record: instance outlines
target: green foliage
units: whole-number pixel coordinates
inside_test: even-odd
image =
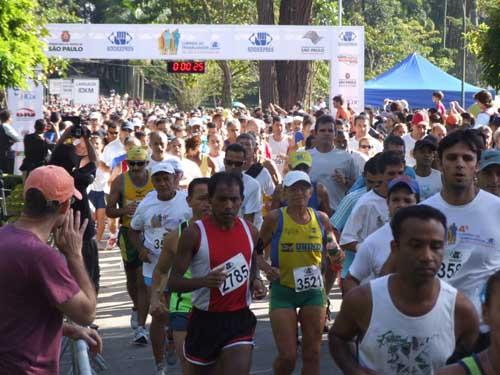
[[[485,3],[485,9],[487,16],[488,25],[482,22],[478,27],[467,34],[468,46],[471,52],[478,57],[482,65],[482,77],[486,83],[500,90],[500,3],[497,2]]]
[[[22,183],[16,185],[12,190],[6,199],[6,203],[7,213],[9,217],[8,222],[12,222],[16,221],[19,217],[22,211],[24,206],[23,187]]]
[[[40,24],[41,19],[36,13],[38,3],[34,0],[0,0],[0,88],[13,87],[27,88],[26,79],[40,79],[39,74],[36,69],[44,69],[47,65],[47,59],[44,54],[43,49],[43,43],[40,38],[47,34]]]

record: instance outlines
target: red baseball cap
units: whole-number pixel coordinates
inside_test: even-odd
[[[413,116],[411,122],[412,125],[418,124],[422,122],[426,122],[427,124],[429,121],[429,119],[428,114],[422,111],[418,111],[413,114]]]
[[[80,200],[82,199],[82,194],[75,188],[73,177],[63,168],[58,166],[50,165],[48,166],[44,166],[34,169],[27,178],[24,185],[24,195],[30,189],[34,188],[41,192],[47,201],[57,201],[62,204],[73,196]]]

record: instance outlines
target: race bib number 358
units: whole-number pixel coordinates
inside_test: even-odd
[[[323,289],[323,281],[322,276],[320,270],[317,266],[311,265],[313,266],[308,266],[299,268],[295,268],[293,272],[294,273],[295,289],[296,292],[302,292],[307,291],[313,289]]]
[[[225,295],[237,289],[243,285],[248,279],[250,270],[245,258],[241,252],[239,254],[231,258],[222,264],[215,268],[221,270],[226,274],[226,278],[219,288],[220,294]]]

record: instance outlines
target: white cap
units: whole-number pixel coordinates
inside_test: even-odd
[[[141,127],[143,125],[142,120],[136,117],[135,116],[132,120],[133,126],[136,127]]]
[[[203,123],[202,119],[198,117],[193,117],[195,118],[190,119],[189,124],[189,126],[198,126],[203,127],[204,124]]]
[[[285,124],[292,123],[293,121],[293,117],[291,116],[286,116],[284,120]]]
[[[283,184],[285,187],[289,187],[296,183],[297,182],[302,181],[306,182],[311,185],[312,185],[308,174],[302,171],[289,171],[285,176],[283,180]]]
[[[93,112],[89,115],[89,119],[91,120],[95,119],[99,120],[100,118],[101,117],[99,112]]]
[[[153,175],[160,172],[165,172],[171,174],[175,174],[175,172],[174,168],[171,163],[167,161],[163,161],[154,165],[151,170],[151,175]]]
[[[302,122],[303,121],[303,117],[301,116],[294,116],[293,119],[293,121],[298,121]]]

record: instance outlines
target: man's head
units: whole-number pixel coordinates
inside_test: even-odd
[[[388,205],[390,217],[393,217],[397,211],[403,208],[417,204],[420,199],[419,186],[416,180],[404,175],[403,176],[397,177],[389,182],[388,187],[387,203]]]
[[[45,131],[47,124],[45,119],[40,119],[36,120],[34,126],[36,135],[37,134],[43,134],[44,130]]]
[[[219,154],[222,149],[223,141],[222,142],[222,138],[219,134],[215,133],[217,134],[210,134],[208,137],[208,145],[211,153],[215,154]]]
[[[414,159],[415,157],[417,167],[420,166],[427,168],[431,168],[433,162],[435,157],[438,145],[438,140],[431,135],[429,135],[420,140],[416,141],[413,152]]]
[[[333,117],[329,115],[323,115],[316,120],[315,129],[316,136],[315,141],[318,146],[325,145],[332,146],[333,144],[335,133],[335,121]]]
[[[210,214],[210,206],[208,194],[208,186],[209,178],[195,178],[189,183],[188,187],[188,191],[187,202],[192,211],[194,219],[199,219]]]
[[[360,114],[354,118],[354,129],[356,134],[356,138],[360,139],[359,138],[367,136],[369,129],[369,123],[368,118],[365,114]]]
[[[116,122],[112,121],[106,121],[105,124],[107,128],[107,131],[106,138],[108,142],[108,143],[113,141],[117,139],[118,137],[119,131]]]
[[[208,194],[213,216],[218,223],[223,226],[231,226],[238,214],[243,200],[244,186],[239,174],[227,172],[220,172],[213,175],[208,182]]]
[[[257,145],[256,140],[252,134],[248,133],[243,133],[238,136],[236,140],[237,144],[241,145],[245,150],[246,158],[245,162],[244,169],[248,169],[254,162],[256,158]]]
[[[293,117],[292,126],[292,130],[295,132],[299,132],[302,130],[303,118],[302,116],[295,116]]]
[[[478,186],[482,189],[487,191],[490,193],[500,197],[500,150],[495,149],[491,149],[482,152],[481,157],[479,164],[479,171],[477,175],[478,181]]]
[[[405,164],[404,158],[396,151],[383,151],[377,161],[377,168],[381,176],[381,183],[375,190],[380,194],[385,197],[387,196],[387,189],[389,181],[395,178],[404,174]]]
[[[52,218],[54,221],[54,228],[59,227],[62,223],[65,216],[71,204],[72,198],[82,199],[81,193],[75,188],[73,178],[63,167],[52,165],[37,168],[32,171],[27,178],[24,184],[24,201],[23,214],[28,217],[39,219]]]
[[[126,157],[127,157],[126,161],[129,168],[129,173],[132,175],[136,175],[141,174],[145,172],[148,161],[148,154],[146,149],[141,146],[132,146],[127,152]]]
[[[11,115],[10,111],[6,110],[2,110],[4,111],[0,111],[0,124],[7,123],[11,123],[12,121]]]
[[[272,122],[272,133],[277,136],[282,134],[283,132],[283,123],[281,117],[277,116],[274,116]]]
[[[134,131],[134,126],[132,122],[123,122],[120,127],[119,138],[122,143],[124,143],[126,137],[131,136]]]
[[[405,145],[404,141],[401,137],[394,135],[390,135],[385,138],[383,145],[383,150],[386,151],[395,151],[399,153],[404,157],[405,153]]]
[[[432,207],[425,205],[414,205],[409,207],[403,208],[396,212],[391,221],[391,227],[394,239],[391,243],[391,250],[396,256],[396,266],[398,274],[402,277],[409,279],[416,286],[434,279],[441,265],[444,253],[444,249],[447,230],[447,225],[446,218],[443,213]]]
[[[240,125],[239,121],[235,119],[231,119],[226,122],[227,135],[228,139],[230,139],[235,140],[238,135],[239,135],[240,131]]]
[[[159,200],[167,200],[171,199],[173,195],[175,195],[176,186],[175,185],[176,174],[172,164],[167,161],[163,161],[154,165],[151,170],[151,177],[152,183],[156,191]]]
[[[479,169],[479,161],[484,144],[478,132],[474,130],[469,129],[465,130],[457,130],[444,137],[439,144],[438,149],[439,158],[442,170],[443,188],[453,191],[463,191],[471,188],[474,182],[474,178]]]
[[[246,151],[244,147],[237,143],[235,143],[228,146],[225,153],[224,161],[225,171],[237,174],[237,175],[241,175],[245,163],[246,157]]]
[[[308,173],[312,165],[312,158],[310,153],[306,151],[301,151],[299,152],[293,152],[289,154],[288,162],[289,170],[300,171],[304,171],[302,172]]]
[[[343,95],[336,95],[338,96],[334,96],[332,100],[333,102],[333,106],[334,108],[338,108],[342,106],[344,104],[344,100],[342,96]]]
[[[307,173],[302,171],[297,170],[288,172],[283,179],[283,183],[285,194],[286,199],[289,207],[307,207],[310,198],[312,194],[312,184],[309,177]]]
[[[196,135],[186,139],[185,144],[185,148],[186,156],[189,157],[198,157],[201,153],[201,147],[202,141],[200,135]]]
[[[169,142],[167,147],[167,151],[172,155],[182,158],[184,145],[184,141],[180,138],[176,137]]]
[[[365,182],[366,187],[368,192],[374,188],[378,188],[381,183],[382,176],[380,174],[378,170],[378,160],[382,153],[378,153],[367,161],[364,166],[363,175]]]
[[[435,124],[432,124],[431,133],[431,135],[437,138],[438,140],[439,141],[445,137],[447,133],[447,131],[446,127],[441,124],[437,123],[433,123]]]
[[[164,134],[166,133],[154,131],[156,132],[151,132],[149,135],[149,146],[152,150],[152,154],[156,156],[163,156],[167,148],[168,142],[168,137]]]

